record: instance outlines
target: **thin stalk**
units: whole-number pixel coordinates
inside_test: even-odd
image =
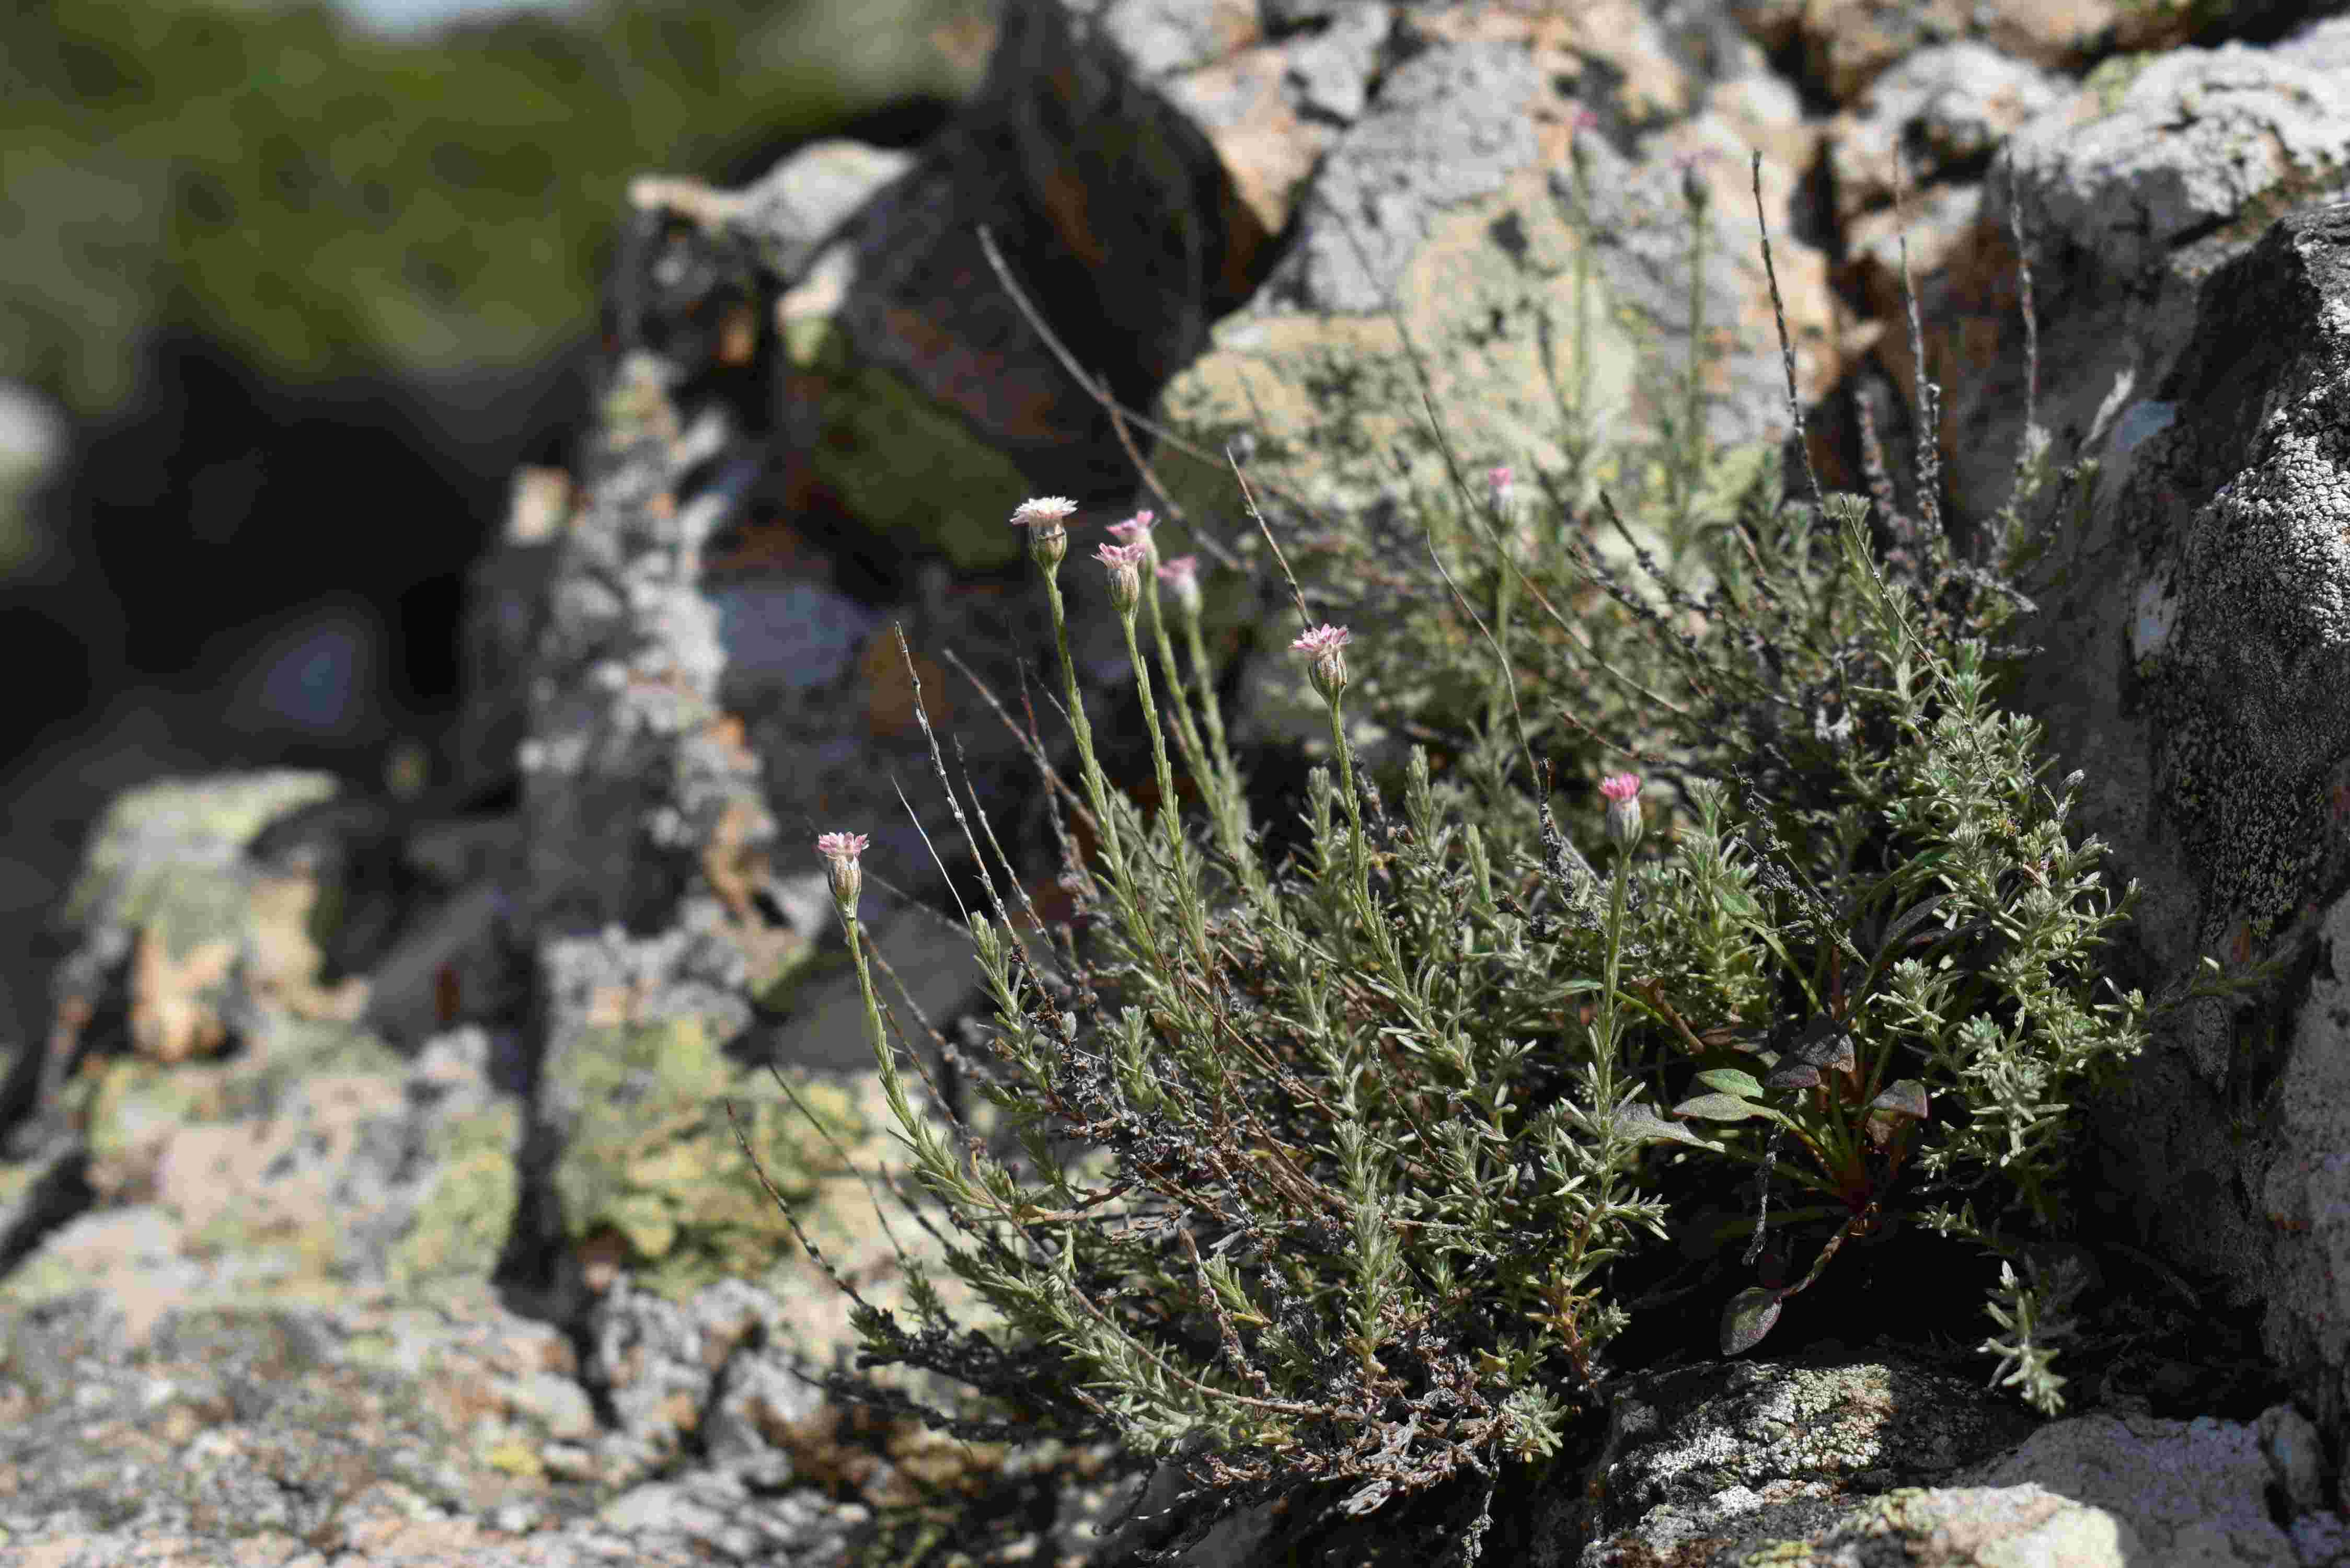
[[[1205,931],[1205,915],[1197,877],[1191,874],[1171,768],[1158,716],[1149,669],[1139,650],[1131,612],[1122,618],[1124,633],[1152,747],[1154,765],[1161,798],[1160,808],[1180,914],[1204,975],[1213,972]]]

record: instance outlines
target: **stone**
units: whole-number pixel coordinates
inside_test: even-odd
[[[1384,78],[1377,102],[1324,160],[1296,234],[1256,299],[1216,326],[1212,347],[1166,387],[1158,417],[1187,440],[1155,462],[1186,539],[1261,579],[1275,572],[1222,453],[1232,445],[1302,576],[1321,582],[1326,551],[1315,535],[1337,523],[1384,558],[1425,553],[1416,530],[1401,531],[1417,507],[1444,506],[1453,457],[1471,471],[1504,460],[1548,476],[1567,470],[1563,405],[1637,441],[1683,413],[1688,392],[1660,368],[1688,362],[1690,222],[1676,154],[1696,158],[1712,216],[1699,331],[1711,355],[1700,414],[1711,438],[1733,451],[1712,477],[1730,490],[1783,431],[1784,385],[1760,259],[1725,235],[1743,232],[1750,202],[1739,131],[1711,110],[1624,157],[1604,138],[1570,130],[1575,105],[1520,41],[1482,37],[1430,44]],[[1205,581],[1208,628],[1258,651],[1245,675],[1236,737],[1294,743],[1312,757],[1327,750],[1326,719],[1287,647],[1295,613],[1284,594],[1250,599],[1221,575]],[[1787,235],[1785,200],[1795,171],[1765,168],[1764,188],[1802,384],[1815,390],[1839,373],[1828,348],[1830,307],[1822,257]],[[1562,386],[1579,319],[1590,323],[1588,388]],[[1420,373],[1437,411],[1452,425],[1453,452],[1428,431]],[[1388,677],[1369,648],[1357,679],[1376,703]],[[1399,763],[1399,748],[1366,735],[1374,771]],[[1723,66],[1732,82],[1761,75],[1760,55]],[[1590,211],[1576,208],[1576,166]],[[1578,268],[1589,292],[1578,310]]]
[[[1826,135],[1837,214],[1844,223],[1893,202],[1899,177],[1913,192],[1984,163],[2018,130],[2057,106],[2065,95],[2060,78],[1981,44],[1968,42],[1935,47],[1909,55],[1871,83],[1856,107],[1836,115]]]
[[[2125,405],[2161,383],[2194,327],[2197,296],[2218,267],[2250,247],[2279,215],[2342,191],[2350,181],[2350,120],[2320,67],[2299,59],[2324,60],[2328,33],[2265,48],[2180,49],[2146,63],[2110,105],[2085,88],[2020,128],[1990,166],[1978,214],[1939,275],[1920,275],[1919,308],[1928,327],[1928,369],[1948,392],[1942,452],[1951,509],[1970,525],[1990,516],[2008,499],[2024,419],[2024,348],[2008,209],[2017,207],[2032,260],[2040,338],[2039,421],[2054,433],[2087,435],[2109,397]],[[1887,332],[1878,347],[1905,397],[1911,381],[1906,330]]]
[[[2112,844],[2118,871],[2142,885],[2133,939],[2138,971],[2177,992],[2203,959],[2241,976],[2257,958],[2297,958],[2334,939],[2345,850],[2338,801],[2350,774],[2340,707],[2345,485],[2331,435],[2350,375],[2341,321],[2350,286],[2350,205],[2336,203],[2286,216],[2254,247],[2214,273],[2201,295],[2195,331],[2151,391],[2169,418],[2143,422],[2134,446],[2109,453],[2095,506],[2054,538],[2035,587],[2042,611],[2027,633],[2071,651],[2034,666],[2021,699],[2045,722],[2061,767],[2091,758],[2081,822]],[[2339,1433],[2350,1410],[2348,1321],[2336,1286],[2342,1122],[2337,984],[2324,960],[2288,971],[2268,1028],[2248,1034],[2240,1012],[2218,997],[2189,1002],[2161,1023],[2155,1045],[2102,1108],[2115,1204],[2168,1255],[2262,1314],[2262,1340],[2323,1429]]]

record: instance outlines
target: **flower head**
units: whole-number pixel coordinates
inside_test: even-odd
[[[1348,682],[1348,674],[1342,649],[1352,635],[1347,628],[1326,624],[1308,631],[1292,643],[1293,649],[1306,653],[1313,661],[1312,675],[1313,683],[1327,701],[1334,701]]]
[[[1638,774],[1628,772],[1609,776],[1602,780],[1598,789],[1607,801],[1606,833],[1610,842],[1627,853],[1638,844],[1645,825],[1638,800],[1643,782]]]
[[[1139,544],[1104,545],[1097,547],[1097,557],[1108,569],[1111,597],[1114,607],[1121,616],[1130,618],[1139,603],[1140,593],[1139,567],[1149,553],[1148,545]]]
[[[1514,493],[1514,472],[1510,465],[1499,465],[1489,470],[1487,476],[1490,500],[1495,511],[1506,510]]]
[[[1140,545],[1148,548],[1152,545],[1151,531],[1155,518],[1154,513],[1147,509],[1139,512],[1127,521],[1109,524],[1107,530],[1123,544]]]
[[[1597,112],[1586,104],[1575,109],[1569,120],[1570,151],[1578,177],[1586,172],[1590,153],[1591,144],[1595,140],[1599,121]]]
[[[1709,149],[1676,154],[1672,161],[1679,173],[1684,200],[1693,211],[1701,213],[1710,203],[1711,193],[1701,171],[1714,161]]]
[[[1030,553],[1048,576],[1055,571],[1066,552],[1066,519],[1076,510],[1076,503],[1065,497],[1048,496],[1026,500],[1013,514],[1012,524],[1030,529]]]
[[[869,845],[866,835],[835,832],[820,835],[816,841],[817,851],[827,861],[827,874],[833,894],[844,919],[854,919],[861,886],[859,857]]]
[[[1187,615],[1196,615],[1201,607],[1201,594],[1196,575],[1198,556],[1191,555],[1173,558],[1156,568],[1158,579],[1168,585],[1180,609]]]

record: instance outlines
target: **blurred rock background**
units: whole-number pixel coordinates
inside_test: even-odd
[[[0,1039],[14,1044],[47,1027],[47,974],[59,954],[43,932],[96,813],[112,793],[168,773],[295,763],[414,795],[477,788],[452,763],[464,571],[496,534],[518,465],[557,464],[585,416],[598,300],[629,178],[662,167],[745,183],[810,137],[845,132],[883,146],[919,142],[985,65],[984,0],[507,6],[470,0],[375,0],[335,5],[103,0],[10,11],[0,36],[0,645],[12,691],[0,709]]]

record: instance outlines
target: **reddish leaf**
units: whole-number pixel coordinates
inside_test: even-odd
[[[1924,1120],[1929,1112],[1929,1098],[1920,1081],[1905,1079],[1892,1084],[1871,1101],[1863,1126],[1871,1141],[1881,1147],[1890,1141],[1906,1122]]]

